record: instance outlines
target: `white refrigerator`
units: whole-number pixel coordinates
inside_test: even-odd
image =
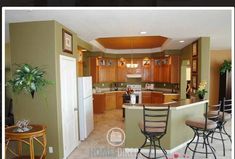
[[[80,140],[85,140],[93,130],[94,129],[93,110],[93,105],[92,86],[92,77],[90,76],[86,76],[88,77],[79,77],[78,80],[78,98],[79,122],[79,126],[80,136]]]

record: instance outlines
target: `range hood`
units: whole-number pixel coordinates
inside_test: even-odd
[[[141,78],[143,76],[140,74],[127,74],[127,78]]]

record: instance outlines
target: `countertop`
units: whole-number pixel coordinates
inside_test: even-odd
[[[143,90],[140,92],[151,92],[155,93],[153,92],[159,93],[163,93],[163,95],[179,95],[179,93],[173,93],[169,91],[165,91],[151,90]],[[120,90],[116,91],[110,90],[111,91],[108,90],[104,90],[106,91],[97,92],[92,94],[104,94],[109,93],[122,92],[126,92],[126,90]]]
[[[151,104],[153,103],[149,104],[148,103],[138,104],[133,104],[125,103],[123,104],[123,108],[130,109],[143,109],[143,105],[145,105],[147,107],[156,107],[160,108],[167,107],[169,105],[170,105],[170,109],[174,109],[176,110],[185,108],[191,106],[208,102],[208,100],[201,100],[194,98],[196,99],[186,99],[175,102],[172,102],[160,104]]]

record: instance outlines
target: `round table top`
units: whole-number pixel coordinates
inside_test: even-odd
[[[46,126],[42,125],[29,124],[31,125],[28,125],[32,127],[33,128],[28,131],[22,132],[18,132],[14,131],[17,127],[16,125],[8,127],[5,128],[5,132],[6,138],[15,138],[13,137],[20,138],[28,138],[34,136],[39,136],[45,133],[46,131]]]

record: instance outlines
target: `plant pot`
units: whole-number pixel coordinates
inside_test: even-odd
[[[199,99],[202,100],[204,99],[204,95],[198,94]]]

